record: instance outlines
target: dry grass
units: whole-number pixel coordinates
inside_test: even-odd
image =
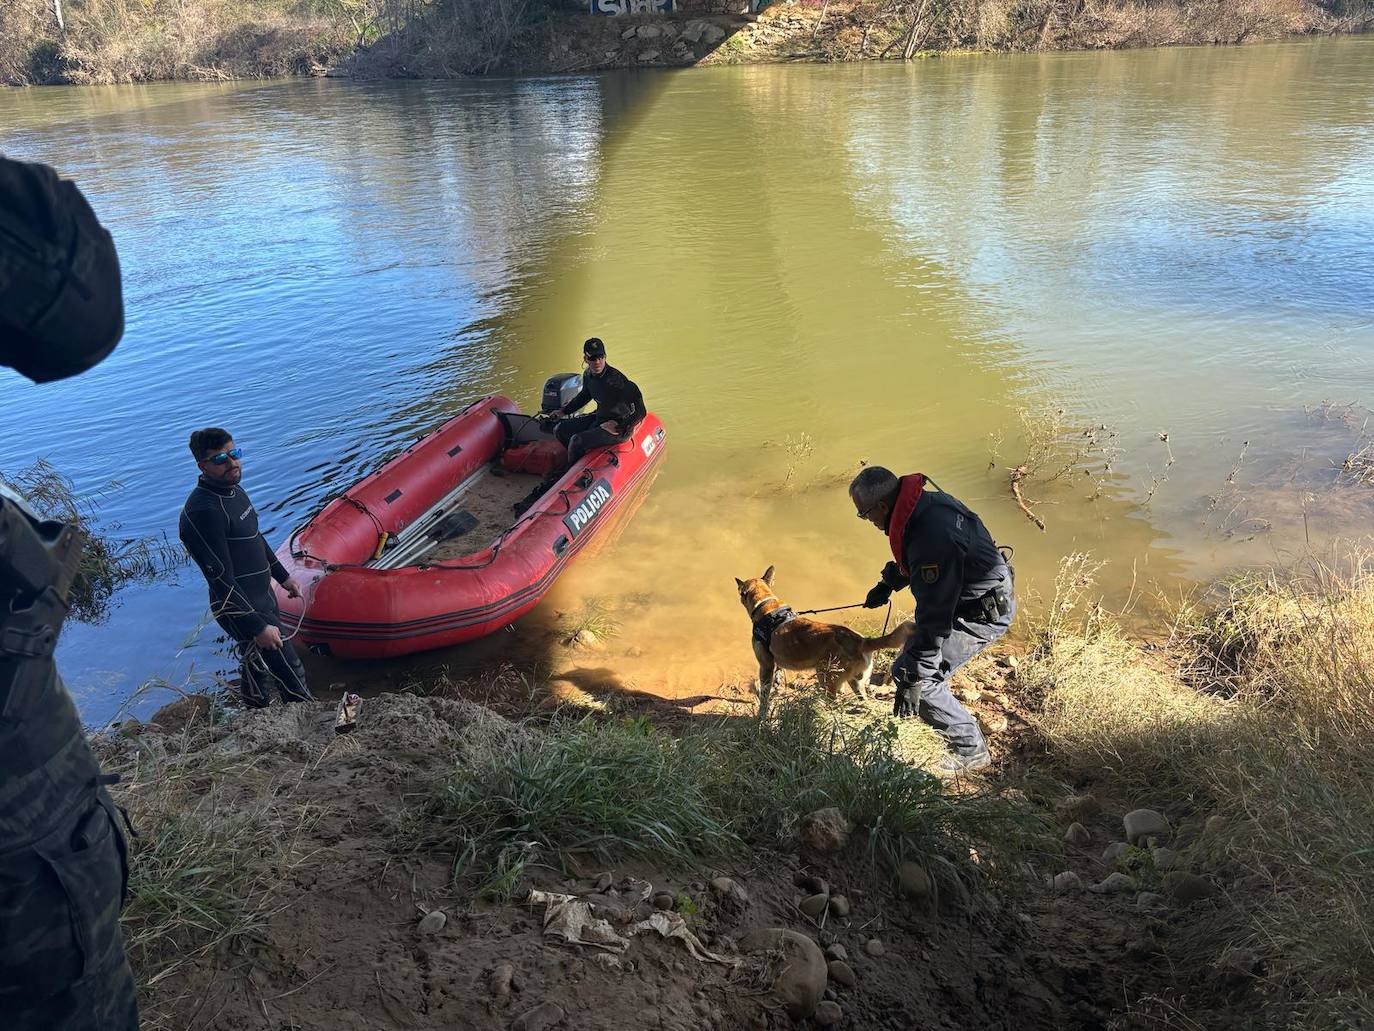
[[[1073,778],[1093,779],[1131,804],[1154,804],[1174,814],[1221,815],[1224,830],[1207,839],[1206,862],[1223,883],[1263,884],[1264,893],[1233,896],[1222,914],[1199,923],[1173,943],[1176,961],[1204,970],[1230,948],[1243,947],[1260,956],[1264,973],[1258,985],[1287,1026],[1357,1027],[1374,1016],[1374,947],[1367,919],[1374,876],[1374,797],[1369,790],[1374,768],[1374,566],[1360,556],[1341,569],[1317,564],[1300,574],[1252,576],[1227,585],[1225,603],[1210,610],[1188,609],[1180,615],[1169,661],[1154,661],[1127,641],[1112,621],[1095,610],[1076,623],[1063,616],[1043,629],[1022,677],[1043,695],[1042,728],[1055,761]]]
[[[49,0],[9,0],[13,10],[6,13],[6,31],[0,35],[0,82],[23,84],[52,81],[95,84],[167,79],[208,80],[318,74],[353,47],[360,33],[341,3],[309,0],[67,0],[63,5],[65,29],[58,29]]]
[[[148,992],[186,963],[194,963],[221,949],[235,950],[260,932],[283,896],[280,883],[312,858],[307,844],[322,809],[292,799],[293,784],[257,770],[254,756],[220,754],[208,747],[208,721],[197,718],[176,735],[137,738],[127,743],[117,737],[100,746],[107,772],[120,773],[123,781],[111,790],[117,802],[126,808],[138,837],[131,841],[130,899],[122,916],[126,946],[143,990]],[[143,1015],[146,1027],[166,1026],[156,1009]]]
[[[10,476],[0,474],[0,480],[25,498],[38,518],[57,520],[76,526],[82,534],[81,562],[71,585],[68,598],[73,619],[87,623],[101,623],[109,616],[115,593],[128,584],[153,582],[174,572],[184,561],[183,551],[164,536],[127,537],[122,534],[120,525],[102,518],[101,510],[107,498],[123,487],[115,480],[89,495],[79,494],[73,482],[42,459]]]
[[[965,48],[995,50],[1087,49],[1195,44],[1231,44],[1304,32],[1354,31],[1368,24],[1373,12],[1368,2],[1335,0],[1085,0],[890,0],[858,8],[858,22],[870,25],[867,57],[888,47],[886,57],[901,57],[924,51]]]
[[[601,598],[586,598],[577,610],[560,613],[557,625],[559,636],[565,645],[579,643],[584,639],[579,635],[589,635],[591,644],[613,638],[619,634],[622,625],[612,604]]]

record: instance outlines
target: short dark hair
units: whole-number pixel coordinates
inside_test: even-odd
[[[189,448],[197,462],[202,461],[208,453],[212,454],[217,452],[233,439],[232,434],[223,428],[215,427],[209,427],[194,431],[190,436],[189,443]]]
[[[895,474],[886,468],[879,466],[868,466],[859,472],[852,481],[849,488],[850,495],[866,510],[899,489],[899,481]]]

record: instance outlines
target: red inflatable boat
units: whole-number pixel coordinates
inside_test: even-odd
[[[498,394],[479,401],[331,501],[276,552],[303,589],[303,601],[277,594],[288,628],[299,624],[298,639],[316,651],[346,658],[392,657],[471,641],[505,627],[534,607],[578,554],[592,541],[606,538],[615,522],[628,514],[643,495],[663,453],[665,432],[658,418],[650,412],[628,442],[588,452],[519,517],[511,507],[539,484],[548,465],[567,456],[543,423],[522,414],[514,403]]]

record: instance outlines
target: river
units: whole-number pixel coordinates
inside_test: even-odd
[[[275,545],[324,498],[474,398],[498,389],[531,404],[545,375],[578,367],[582,338],[597,334],[669,428],[670,455],[648,501],[614,547],[565,576],[542,619],[597,597],[616,607],[622,633],[598,663],[641,691],[698,694],[751,672],[746,623],[731,580],[776,564],[781,596],[802,608],[860,599],[885,559],[885,540],[853,515],[842,485],[863,460],[926,473],[971,504],[1016,555],[1021,593],[1044,600],[1065,553],[1092,551],[1110,604],[1148,607],[1241,564],[1293,560],[1370,531],[1374,490],[1337,486],[1333,464],[1363,443],[1362,409],[1319,406],[1374,401],[1374,38],[1350,38],[1228,48],[943,58],[904,65],[730,67],[519,80],[360,83],[337,80],[14,90],[0,93],[0,150],[54,165],[84,188],[121,249],[128,331],[112,358],[86,376],[38,389],[9,373],[0,379],[0,471],[46,457],[86,492],[104,491],[103,515],[127,534],[175,534],[178,511],[196,476],[185,440],[200,425],[226,425],[245,449],[245,481]],[[60,661],[87,721],[103,723],[147,680],[200,684],[233,666],[209,629],[201,578],[187,567],[173,580],[127,588],[104,624],[68,626]],[[1021,419],[1063,409],[1063,424],[1112,450],[1053,483],[1026,485],[1043,534],[1015,508],[1006,473],[1026,451]],[[399,684],[437,667],[546,662],[517,633],[507,645],[380,667],[312,666],[317,681]],[[152,692],[133,707],[142,714],[168,696]]]

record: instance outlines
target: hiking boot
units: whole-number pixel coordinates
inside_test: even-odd
[[[970,754],[949,753],[937,764],[935,771],[940,777],[951,777],[969,773],[988,767],[991,762],[988,748],[984,747]]]

